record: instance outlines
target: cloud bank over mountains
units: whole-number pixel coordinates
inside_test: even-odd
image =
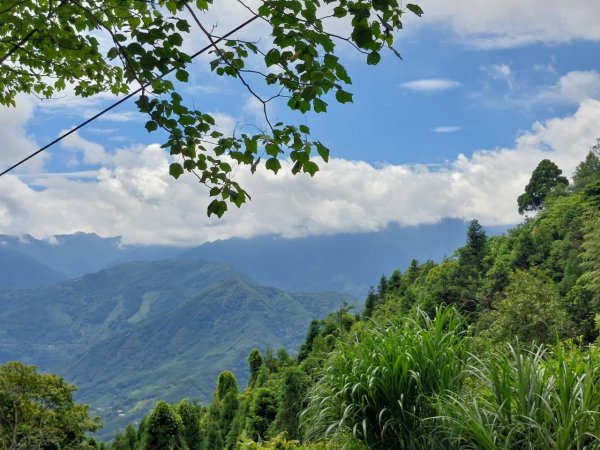
[[[63,142],[53,153],[42,153],[15,172],[0,178],[0,233],[19,235],[28,233],[40,237],[83,231],[108,236],[122,235],[126,243],[162,243],[187,245],[236,236],[247,237],[271,233],[292,236],[377,230],[394,221],[407,226],[435,222],[443,218],[476,219],[487,225],[519,223],[516,202],[536,165],[544,158],[553,159],[568,177],[600,135],[600,70],[595,61],[579,60],[576,45],[600,43],[600,0],[579,0],[576,4],[557,0],[504,0],[466,0],[459,2],[424,0],[418,2],[426,12],[422,19],[406,15],[407,27],[401,38],[419,40],[421,32],[442,31],[453,47],[467,48],[468,57],[485,55],[482,65],[460,68],[449,54],[452,64],[412,63],[415,70],[403,83],[391,76],[405,103],[416,98],[412,111],[422,107],[435,122],[422,125],[441,156],[431,164],[379,164],[341,158],[346,149],[336,148],[335,135],[329,136],[333,159],[312,179],[307,174],[291,175],[288,161],[277,176],[263,169],[252,175],[247,167],[240,167],[234,175],[254,199],[239,210],[232,205],[223,219],[207,218],[208,192],[190,175],[176,181],[167,174],[170,157],[156,144],[144,145],[118,127],[124,123],[143,130],[143,118],[131,111],[112,113],[102,121]],[[19,97],[16,109],[0,108],[0,121],[3,163],[6,167],[37,149],[42,136],[33,136],[36,124],[31,118],[44,117],[47,123],[57,116],[87,117],[112,96],[84,100],[69,96],[37,104],[29,97]],[[212,78],[201,68],[191,74],[192,84],[186,87],[200,102],[218,94],[218,119],[224,128],[234,129],[242,113],[254,118],[256,105],[232,94]],[[506,126],[515,142],[500,148],[475,148],[467,143],[478,137],[478,126],[487,121],[486,109],[504,109],[528,119],[515,126],[493,121],[494,127]],[[225,31],[245,20],[249,14],[234,0],[217,1],[209,21]],[[411,155],[401,160],[419,161],[419,152],[405,144],[379,136],[375,144],[389,150],[389,155]],[[449,101],[469,103],[469,94],[473,97],[469,112],[437,117]],[[539,52],[569,42],[567,58]],[[257,23],[247,30],[251,38],[264,35],[265,25]],[[191,39],[189,49],[194,51],[204,43]],[[404,119],[395,109],[380,113]],[[536,58],[518,52],[529,46]],[[478,94],[478,82],[490,88]],[[215,56],[203,55],[199,60],[205,63]],[[238,108],[227,108],[226,97]],[[365,83],[372,91],[378,88],[375,83]],[[351,120],[339,115],[340,123]]]
[[[550,158],[569,175],[585,156],[597,137],[600,120],[600,101],[588,99],[582,102],[574,114],[537,123],[516,139],[512,148],[482,149],[467,157],[462,154],[440,167],[393,165],[374,166],[365,162],[333,158],[313,179],[306,174],[290,175],[290,162],[283,162],[284,169],[277,176],[262,169],[253,175],[244,166],[235,175],[254,199],[239,210],[232,205],[223,219],[206,218],[207,192],[191,175],[176,181],[168,175],[169,156],[157,145],[135,146],[108,152],[100,145],[77,136],[64,144],[75,160],[96,162],[100,168],[66,175],[30,171],[0,178],[0,228],[3,233],[16,234],[30,233],[37,237],[80,231],[94,232],[106,236],[122,235],[126,243],[146,243],[195,244],[234,236],[247,237],[270,233],[291,237],[317,234],[377,230],[392,222],[408,225],[435,222],[443,218],[478,219],[485,224],[511,224],[521,220],[517,213],[516,198],[523,191],[532,171],[541,159]],[[29,115],[21,111],[13,116],[13,126],[8,131],[7,141],[27,152],[32,146],[23,132]]]

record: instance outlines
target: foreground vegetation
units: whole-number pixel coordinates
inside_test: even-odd
[[[252,350],[247,358],[250,374],[246,388],[241,391],[233,372],[220,373],[211,405],[202,405],[190,399],[171,404],[160,400],[139,424],[131,424],[108,444],[82,440],[71,448],[93,447],[116,450],[153,449],[328,449],[339,448],[406,449],[600,449],[600,347],[597,343],[599,330],[600,292],[600,149],[597,145],[579,166],[570,185],[553,163],[545,160],[538,166],[518,203],[519,210],[537,214],[503,236],[488,238],[477,221],[470,222],[466,244],[441,263],[413,261],[404,274],[397,270],[370,291],[363,311],[358,315],[345,305],[324,319],[313,321],[295,358],[283,350]],[[0,395],[0,406],[10,412],[10,405]]]

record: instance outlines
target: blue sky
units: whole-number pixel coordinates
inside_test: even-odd
[[[337,106],[332,98],[328,114],[291,116],[283,105],[274,105],[269,114],[309,125],[315,137],[331,147],[333,160],[314,178],[280,173],[276,178],[262,171],[252,176],[243,168],[237,175],[254,199],[239,210],[234,208],[221,220],[206,218],[207,193],[190,177],[175,182],[166,175],[169,159],[157,146],[161,137],[144,131],[144,118],[126,104],[80,131],[78,135],[27,164],[13,175],[0,178],[0,233],[45,236],[78,231],[95,232],[105,236],[122,235],[125,242],[194,244],[219,238],[275,233],[287,236],[373,230],[394,222],[409,225],[434,222],[444,217],[475,218],[488,225],[519,222],[515,204],[535,165],[543,158],[553,159],[568,176],[600,135],[600,30],[594,18],[600,17],[600,1],[582,0],[572,3],[549,0],[516,1],[464,0],[458,5],[438,0],[421,1],[425,14],[422,18],[408,17],[395,45],[404,59],[387,53],[379,66],[371,67],[349,49],[339,48],[353,81],[354,104]],[[0,109],[0,141],[5,149],[0,163],[7,166],[113,101],[110,95],[84,100],[67,95],[45,102],[21,95],[16,109]],[[245,124],[260,124],[261,118],[254,103],[234,81],[218,79],[206,68],[206,59],[198,59],[191,68],[192,83],[182,87],[188,101],[217,116],[225,130]],[[226,30],[242,22],[245,15],[235,0],[222,0],[206,19]],[[245,30],[251,37],[261,36],[261,26]],[[204,44],[189,41],[191,51]]]

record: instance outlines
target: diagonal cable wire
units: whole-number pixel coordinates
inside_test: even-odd
[[[119,100],[75,127],[61,135],[57,138],[21,160],[7,169],[0,173],[0,177],[6,174],[35,156],[64,139],[121,104],[138,94],[152,84],[152,80],[139,88],[125,97]],[[214,41],[216,43],[220,42],[248,25],[260,16],[254,16]],[[191,60],[195,58],[213,47],[212,43],[190,56]],[[157,79],[161,79],[176,70],[173,67],[172,69],[156,78]]]

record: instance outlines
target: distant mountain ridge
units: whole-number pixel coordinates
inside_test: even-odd
[[[381,275],[390,273],[397,268],[404,270],[412,259],[439,261],[465,242],[466,222],[455,219],[446,219],[437,223],[414,226],[403,226],[392,224],[378,231],[292,238],[271,235],[248,238],[235,238],[206,243],[196,247],[182,248],[160,245],[123,245],[118,237],[104,238],[88,233],[55,236],[41,241],[30,236],[17,237],[0,235],[0,248],[7,251],[0,254],[0,268],[4,269],[5,276],[0,276],[0,288],[26,288],[43,286],[104,269],[116,264],[142,260],[160,260],[172,258],[195,259],[227,262],[260,283],[288,290],[318,291],[323,289],[347,292],[359,297],[365,297],[369,286],[375,284]],[[488,228],[488,234],[501,234],[507,227]]]
[[[288,290],[320,290],[327,289],[349,293],[364,299],[370,286],[376,284],[382,275],[389,275],[396,269],[405,270],[413,258],[423,262],[429,259],[439,261],[464,244],[468,223],[458,219],[446,219],[437,223],[414,226],[401,226],[393,223],[381,230],[365,233],[355,233],[315,236],[289,239],[271,235],[245,239],[237,238],[211,242],[182,253],[181,257],[197,257],[205,260],[228,262],[259,282]],[[491,235],[503,233],[509,227],[488,227],[487,232]]]
[[[4,274],[0,278],[0,288],[30,288],[44,286],[97,271],[116,264],[139,260],[159,260],[175,257],[182,252],[182,248],[160,245],[137,245],[123,246],[119,237],[104,238],[92,233],[74,233],[76,234],[52,236],[48,239],[37,239],[29,235],[19,236],[0,235],[0,268]],[[15,266],[16,261],[21,262]]]

